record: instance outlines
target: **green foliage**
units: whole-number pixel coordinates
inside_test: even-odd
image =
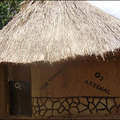
[[[2,0],[4,1],[0,1],[0,29],[2,29],[13,17],[16,13],[18,13],[20,6],[20,2],[23,0]]]

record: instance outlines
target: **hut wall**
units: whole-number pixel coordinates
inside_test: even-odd
[[[6,96],[6,84],[5,81],[6,83],[5,76],[5,72],[6,74],[5,70],[5,66],[0,64],[0,118],[5,117],[7,114],[7,109]]]
[[[51,66],[46,64],[33,65],[31,66],[32,84],[32,95],[33,113],[35,113],[35,109],[34,106],[36,106],[36,110],[37,109],[42,111],[38,114],[38,116],[46,116],[72,114],[82,113],[87,115],[92,113],[105,115],[108,114],[118,114],[120,102],[120,92],[119,94],[120,88],[120,73],[119,75],[120,67],[120,62],[114,61],[110,61],[110,62],[88,63],[72,62],[64,64]],[[37,114],[33,115],[37,116]]]

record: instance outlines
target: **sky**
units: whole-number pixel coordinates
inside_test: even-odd
[[[120,1],[89,1],[89,2],[98,7],[110,14],[118,18],[120,18]]]

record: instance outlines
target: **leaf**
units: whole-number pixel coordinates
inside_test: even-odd
[[[20,3],[24,0],[2,0],[4,1],[0,1],[0,29],[1,29],[12,19],[15,14],[19,12],[20,7]]]

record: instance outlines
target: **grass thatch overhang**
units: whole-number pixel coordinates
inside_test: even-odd
[[[27,4],[27,7],[19,12],[0,32],[0,62],[23,63],[23,64],[39,62],[47,62],[52,63],[56,62],[65,61],[71,59],[81,58],[83,60],[91,58],[93,57],[98,58],[107,58],[106,55],[111,56],[119,50],[120,46],[120,20],[104,12],[96,7],[85,1],[44,1],[41,5],[40,1],[32,1]]]

